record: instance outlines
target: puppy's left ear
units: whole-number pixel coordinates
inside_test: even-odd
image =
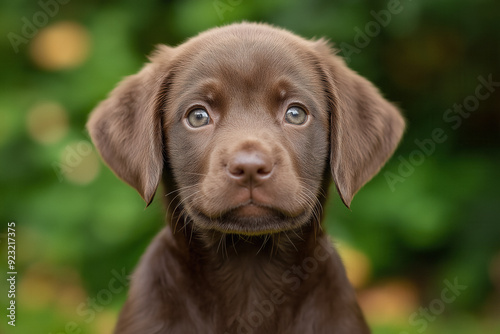
[[[359,189],[375,175],[393,153],[402,137],[405,125],[404,120],[397,108],[385,99],[371,83],[347,67],[345,63],[324,40],[314,42],[314,48],[317,52],[321,68],[323,72],[331,118],[331,148],[330,159],[332,176],[341,198],[345,205],[349,208],[353,197]]]
[[[112,92],[109,97],[98,105],[90,116],[87,125],[90,135],[102,158],[110,168],[117,176],[136,189],[147,204],[151,203],[160,180],[163,168],[163,141],[161,117],[161,103],[162,85],[167,71],[166,62],[172,49],[162,45],[151,58],[157,60],[145,65],[140,72],[124,79]]]

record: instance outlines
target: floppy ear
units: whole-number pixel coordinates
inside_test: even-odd
[[[98,105],[91,114],[87,124],[90,135],[102,158],[114,173],[120,178],[136,189],[148,205],[151,203],[160,180],[163,168],[163,142],[160,101],[162,82],[166,74],[165,64],[149,63],[139,73],[125,78],[112,92],[109,97]],[[169,48],[163,47],[156,52],[155,57],[162,53],[169,53]],[[161,55],[162,59],[167,55]]]
[[[334,54],[334,52],[324,40],[316,41],[315,47],[319,51],[320,65],[324,73],[331,117],[331,148],[330,159],[332,176],[341,199],[348,208],[353,197],[359,189],[375,175],[393,153],[402,137],[405,125],[404,120],[397,108],[385,99],[371,83],[347,67],[342,59]]]

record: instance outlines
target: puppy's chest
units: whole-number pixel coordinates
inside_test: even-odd
[[[204,318],[208,328],[213,328],[215,333],[231,334],[236,333],[293,333],[292,326],[294,319],[301,312],[296,306],[304,301],[296,292],[291,290],[281,279],[283,269],[269,263],[262,263],[256,264],[240,259],[236,269],[230,264],[219,269],[214,275],[217,286],[207,284],[205,288],[207,292],[205,303],[198,308],[198,315]],[[192,296],[196,298],[200,296]]]
[[[290,294],[285,295],[278,289],[265,293],[257,288],[245,286],[238,295],[230,296],[216,296],[212,301],[197,310],[183,321],[190,324],[196,324],[197,328],[193,328],[192,333],[234,334],[238,333],[287,334],[322,333],[316,329],[321,324],[311,318],[311,322],[303,323],[299,328],[296,321],[307,319],[311,313],[324,320],[331,318],[328,314],[319,315],[327,311],[310,305],[308,310]],[[331,326],[320,326],[320,328],[328,328]],[[302,302],[308,297],[304,296]]]
[[[343,320],[335,316],[336,311],[332,308],[334,300],[343,303],[330,279],[333,275],[325,275],[325,268],[318,268],[314,273],[298,276],[294,273],[295,265],[287,262],[282,262],[256,261],[240,257],[232,261],[226,262],[210,263],[203,269],[183,273],[182,285],[186,289],[178,289],[178,283],[165,286],[166,297],[164,301],[170,308],[162,320],[165,325],[166,333],[183,333],[228,334],[239,333],[280,334],[329,333],[330,328],[337,328]],[[352,333],[356,331],[339,331],[338,333]]]

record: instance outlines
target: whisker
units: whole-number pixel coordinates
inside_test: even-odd
[[[295,249],[298,253],[298,250],[294,243],[293,242],[288,235],[288,234],[285,230],[284,232],[285,236],[286,236],[290,243]]]
[[[236,255],[237,254],[238,254],[234,240],[234,234],[231,234],[231,238],[233,247]]]
[[[270,237],[270,235],[266,235],[264,238],[264,239],[261,246],[257,252],[256,255],[260,253],[260,252],[264,247]]]
[[[199,183],[192,185],[183,187],[173,191],[166,195],[167,196],[176,192],[178,192],[178,194],[171,199],[166,211],[168,212],[170,208],[170,207],[177,197],[181,196],[181,192],[186,190],[191,189],[198,186],[200,184]]]
[[[304,239],[299,235],[297,233],[295,229],[290,230],[296,235],[296,237],[302,241],[304,241]],[[302,234],[302,231],[301,232]]]
[[[220,237],[218,245],[216,251],[216,253],[218,253],[220,246],[221,248],[222,241],[224,237],[224,235],[225,234],[221,233],[221,237]]]
[[[188,172],[185,171],[182,173],[186,174],[200,176],[207,176],[207,174],[206,173],[202,173]]]
[[[172,215],[175,215],[175,213],[180,206],[182,210],[181,212],[185,212],[182,206],[188,199],[194,196],[200,192],[202,191],[200,190],[199,190],[195,192],[182,199],[177,205],[172,212]],[[175,225],[174,227],[174,231],[176,230],[177,224],[179,220],[180,216],[181,215],[179,215]],[[182,229],[181,227],[181,230],[185,228],[185,223]]]

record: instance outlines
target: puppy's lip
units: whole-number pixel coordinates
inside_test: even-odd
[[[202,212],[195,209],[192,211],[194,219],[193,222],[202,228],[216,230],[225,233],[248,235],[262,235],[275,233],[296,228],[310,221],[310,213],[306,210],[296,216],[290,216],[285,214],[281,211],[273,208],[261,205],[248,203],[239,205],[227,211],[216,217],[209,217]]]
[[[272,215],[276,215],[278,210],[269,207],[264,205],[257,204],[253,201],[248,202],[240,205],[227,211],[232,213],[237,216],[254,217]]]
[[[258,217],[273,216],[277,216],[285,218],[292,218],[296,216],[300,216],[305,210],[301,210],[293,212],[289,212],[277,206],[267,204],[256,201],[253,199],[249,199],[249,200],[231,207],[223,211],[219,216],[225,216],[248,217]]]
[[[196,212],[210,219],[217,219],[228,216],[235,217],[246,217],[250,218],[255,217],[261,217],[272,216],[285,218],[294,218],[303,215],[308,209],[300,209],[290,212],[277,206],[261,203],[253,199],[249,199],[244,202],[232,206],[219,211],[215,214],[211,214],[208,212],[195,206],[192,207]]]

